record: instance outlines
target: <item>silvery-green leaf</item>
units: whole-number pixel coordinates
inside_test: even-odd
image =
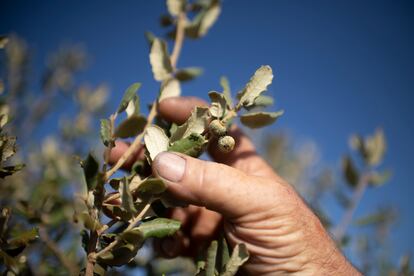
[[[277,112],[258,112],[245,114],[240,116],[240,120],[242,124],[248,127],[253,128],[259,128],[271,124],[277,120],[283,113],[283,111],[279,111]]]
[[[184,124],[180,125],[177,129],[172,135],[170,139],[171,144],[172,143],[178,140],[185,138],[189,136],[193,133],[200,134],[204,132],[204,131],[207,127],[207,118],[208,108],[202,107],[196,107],[192,112],[191,116],[189,118]]]
[[[158,101],[160,102],[165,99],[171,97],[177,97],[181,95],[181,90],[180,83],[177,79],[173,78],[170,78],[162,83],[160,91],[160,95]]]
[[[244,109],[250,112],[253,112],[262,110],[262,109],[271,105],[273,105],[273,98],[269,96],[259,95],[261,96],[258,96],[253,104],[248,106],[244,106]]]
[[[230,258],[228,245],[227,244],[226,238],[223,236],[218,239],[218,245],[216,263],[216,270],[220,273],[224,272],[225,266]]]
[[[135,190],[145,179],[143,180],[142,181],[141,177],[138,174],[134,175],[134,176],[130,178],[130,190]]]
[[[208,8],[205,13],[201,20],[199,30],[199,36],[203,36],[207,34],[208,31],[212,26],[218,18],[221,11],[221,8],[218,2],[217,3]]]
[[[89,213],[86,211],[84,211],[78,216],[79,220],[83,222],[85,228],[86,228],[93,231],[98,229],[101,228],[101,225],[99,221],[91,217]]]
[[[128,87],[124,94],[120,104],[118,108],[117,113],[120,113],[124,111],[127,107],[130,101],[134,99],[136,97],[138,97],[136,93],[139,89],[141,87],[141,83],[137,83],[139,82],[135,83],[134,83]]]
[[[210,3],[203,5],[203,9],[198,13],[192,21],[188,22],[186,26],[185,33],[187,37],[195,39],[206,35],[208,31],[212,26],[218,18],[221,11],[221,9],[219,1],[210,1]]]
[[[25,167],[25,165],[23,164],[18,164],[16,165],[8,166],[0,168],[0,178],[2,178],[2,179],[15,173],[19,171]]]
[[[196,267],[195,276],[199,276],[204,275],[205,271],[206,261],[204,260],[198,260],[196,264]]]
[[[168,149],[168,151],[178,152],[194,157],[199,157],[203,150],[203,146],[204,146],[206,142],[204,137],[200,134],[192,133],[187,137],[179,140],[172,143]]]
[[[138,96],[137,95],[132,99],[130,100],[125,111],[127,113],[127,117],[130,117],[134,115],[139,115],[140,111],[140,100]]]
[[[11,157],[16,153],[16,137],[12,136],[1,136],[0,139],[0,161],[3,162],[10,158]]]
[[[116,137],[123,138],[133,137],[137,135],[142,132],[147,122],[145,117],[137,115],[133,115],[130,117],[125,119],[124,121],[119,124],[114,133],[115,138]]]
[[[224,276],[231,276],[235,275],[240,267],[248,260],[249,256],[249,254],[245,245],[246,244],[237,244],[234,248],[230,258],[225,267],[225,271],[221,274],[219,275]]]
[[[274,104],[274,100],[273,97],[264,95],[259,95],[255,100],[254,104],[255,106],[259,106],[264,107],[269,106]]]
[[[149,56],[153,74],[155,80],[160,81],[164,81],[171,77],[172,67],[169,55],[167,49],[167,44],[159,38],[155,38],[152,44],[150,54]]]
[[[193,79],[199,76],[203,73],[203,69],[198,67],[189,67],[187,68],[180,69],[175,73],[175,77],[180,81],[188,81]]]
[[[218,274],[218,271],[216,271],[216,258],[217,254],[218,242],[215,240],[211,242],[209,247],[207,251],[207,257],[205,267],[205,275],[208,276],[214,276]]]
[[[196,39],[200,37],[200,27],[203,16],[204,18],[205,12],[206,11],[200,11],[195,17],[192,21],[188,21],[185,28],[185,33],[186,37],[193,39]],[[170,34],[175,38],[176,31]]]
[[[127,177],[123,177],[125,178],[119,183],[119,191],[121,198],[121,207],[126,211],[129,213],[136,213],[137,211],[135,208],[134,203],[129,186],[129,182]]]
[[[353,187],[354,188],[358,185],[359,177],[359,173],[352,160],[349,156],[346,156],[343,158],[342,165],[344,177],[349,186]]]
[[[372,166],[378,165],[382,160],[385,153],[386,147],[385,137],[383,132],[382,129],[378,129],[373,136],[367,137],[365,140],[365,146],[367,153],[367,157],[366,159],[368,164]]]
[[[125,222],[129,221],[133,216],[134,214],[130,212],[128,212],[119,205],[104,203],[102,207],[102,209],[105,215],[107,215],[109,218],[121,220]]]
[[[106,274],[106,266],[102,264],[99,263],[99,262],[94,265],[94,267],[93,272],[94,276],[105,276]]]
[[[211,101],[211,105],[209,109],[210,113],[213,117],[219,118],[219,119],[223,117],[228,109],[228,104],[224,95],[224,94],[214,91],[210,91],[208,95],[209,95]]]
[[[390,179],[392,174],[391,171],[387,170],[386,170],[382,172],[372,172],[369,177],[369,183],[373,186],[381,186]]]
[[[173,123],[172,123],[170,128],[169,131],[170,134],[175,132],[177,130],[178,126],[177,124]]]
[[[8,114],[0,114],[0,129],[4,127],[7,124],[8,120]]]
[[[144,222],[140,225],[139,225],[138,229],[142,232],[145,239],[154,237],[158,238],[162,238],[164,237],[173,235],[178,229],[179,231],[180,225],[181,225],[179,221],[165,218],[157,218],[152,220]]]
[[[351,136],[349,140],[349,145],[353,150],[360,151],[362,155],[363,147],[364,146],[363,143],[364,143],[363,138],[359,135],[354,134],[354,135]]]
[[[97,178],[99,170],[99,166],[98,162],[94,156],[90,153],[89,153],[86,159],[81,162],[81,165],[83,169],[84,173],[84,175],[88,190],[89,191],[93,190],[96,187],[98,180]]]
[[[144,237],[142,232],[137,228],[133,228],[133,229],[122,232],[119,236],[121,239],[128,243],[135,244],[142,244],[143,240],[144,242]]]
[[[379,164],[382,160],[386,150],[386,143],[384,134],[382,129],[378,129],[374,135],[364,138],[358,135],[353,135],[350,140],[350,144],[353,149],[358,151],[361,155],[367,165],[371,166],[375,166]]]
[[[8,222],[10,219],[11,213],[11,209],[7,207],[1,207],[0,212],[0,233],[5,233],[8,227]]]
[[[184,12],[185,4],[186,6],[186,1],[184,0],[167,0],[167,6],[169,13],[173,16],[178,16],[183,10]]]
[[[130,262],[136,255],[141,245],[139,244],[126,243],[122,244],[122,243],[113,248],[112,250],[100,255],[98,261],[101,263],[111,266],[121,266],[126,264]]]
[[[272,84],[273,75],[271,67],[267,65],[260,67],[254,74],[243,90],[238,94],[239,102],[242,106],[248,106],[253,105],[256,98],[267,89],[268,85]]]
[[[144,136],[144,139],[145,145],[150,155],[151,160],[155,160],[153,159],[160,153],[167,150],[169,144],[169,140],[164,131],[164,130],[157,126],[155,125],[151,125],[153,126],[148,127]]]
[[[157,195],[162,193],[166,190],[167,186],[165,184],[161,179],[155,178],[147,178],[140,183],[137,190],[135,191],[137,192],[139,196],[153,195]]]
[[[230,108],[234,107],[233,106],[232,98],[231,93],[230,85],[228,80],[227,78],[223,76],[220,80],[220,84],[223,90],[223,94],[226,99],[227,102]]]
[[[12,246],[19,245],[26,245],[35,240],[39,237],[37,228],[32,228],[32,229],[18,232],[14,231],[11,234],[11,238],[6,242],[10,245],[14,245]]]
[[[101,119],[100,131],[100,135],[102,143],[107,147],[112,146],[114,146],[114,142],[111,136],[112,136],[111,133],[110,121],[107,119]]]

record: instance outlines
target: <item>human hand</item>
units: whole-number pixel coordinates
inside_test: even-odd
[[[299,274],[336,275],[359,275],[358,271],[354,269],[336,247],[318,219],[291,186],[275,173],[265,161],[257,154],[253,145],[238,129],[233,128],[231,134],[236,140],[235,150],[225,155],[211,147],[209,153],[216,162],[204,161],[177,153],[163,152],[156,157],[152,165],[154,175],[160,177],[168,186],[168,193],[180,200],[192,205],[188,208],[178,208],[172,211],[172,217],[182,221],[183,229],[176,238],[164,240],[160,248],[169,256],[185,253],[194,254],[198,247],[207,244],[222,223],[227,240],[232,247],[239,243],[245,243],[250,254],[250,260],[243,266],[243,271],[251,275]],[[183,98],[168,98],[159,104],[159,114],[167,120],[182,124],[187,119],[194,106],[203,104],[199,99]],[[110,156],[115,161],[127,147],[118,143]]]

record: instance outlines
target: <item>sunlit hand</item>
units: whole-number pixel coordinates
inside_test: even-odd
[[[171,216],[182,221],[183,226],[177,237],[166,239],[161,243],[160,248],[167,255],[172,257],[181,254],[195,254],[200,247],[205,247],[216,234],[219,227],[223,227],[226,237],[231,246],[241,243],[246,244],[251,257],[243,268],[243,272],[252,275],[298,274],[303,275],[359,275],[336,247],[318,219],[291,186],[276,174],[262,158],[258,156],[252,143],[235,127],[231,134],[236,140],[236,147],[231,153],[225,154],[215,150],[214,144],[208,152],[216,162],[204,161],[177,153],[165,152],[158,154],[153,163],[153,173],[164,180],[168,187],[168,192],[176,198],[193,205],[187,208],[175,208]],[[182,97],[166,99],[159,104],[159,114],[167,120],[178,123],[185,122],[194,106],[204,104],[199,99]],[[116,161],[126,148],[126,144],[117,144],[112,153],[111,159]]]

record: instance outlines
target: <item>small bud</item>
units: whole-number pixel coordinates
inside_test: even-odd
[[[209,129],[212,134],[216,137],[221,137],[227,134],[227,130],[224,124],[219,120],[216,119],[212,121],[211,122],[209,125]]]
[[[235,141],[233,137],[227,135],[219,138],[218,143],[219,150],[225,153],[231,152],[234,148],[235,144]]]

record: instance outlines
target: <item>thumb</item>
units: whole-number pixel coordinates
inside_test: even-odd
[[[162,152],[155,157],[153,164],[153,171],[156,176],[164,180],[168,186],[168,189],[175,197],[188,203],[200,206],[204,206],[209,209],[220,213],[228,217],[238,217],[249,213],[253,207],[251,203],[260,192],[258,189],[258,181],[240,171],[226,165],[218,163],[196,159],[182,154],[169,152]]]

